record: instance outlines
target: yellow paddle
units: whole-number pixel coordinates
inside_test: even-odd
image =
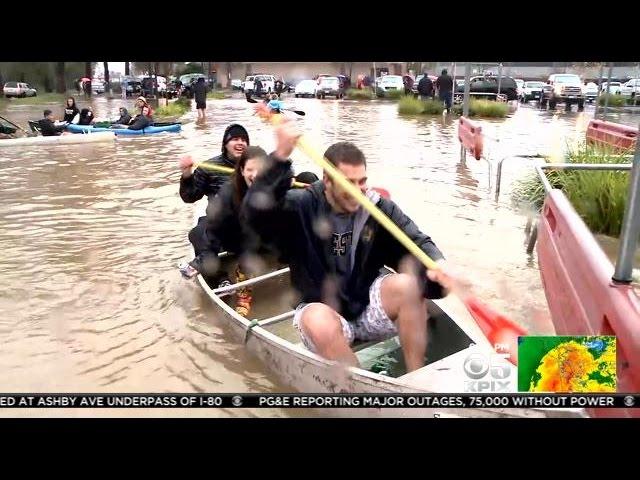
[[[201,162],[193,165],[193,169],[200,167],[200,168],[208,170],[231,174],[235,171],[233,168],[221,165],[213,164],[205,162]],[[308,184],[300,182],[294,181],[293,186],[297,188],[304,188],[308,186]]]

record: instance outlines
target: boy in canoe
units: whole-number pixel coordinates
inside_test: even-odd
[[[398,334],[401,343],[407,370],[412,371],[423,366],[427,341],[427,319],[426,298],[441,298],[453,284],[454,278],[444,266],[444,256],[429,236],[421,232],[413,221],[405,215],[393,201],[386,199],[367,187],[366,160],[363,153],[351,142],[338,142],[325,151],[325,157],[352,183],[409,236],[414,243],[443,268],[428,272],[412,258],[406,248],[386,231],[364,208],[325,173],[322,182],[316,182],[309,189],[289,190],[291,163],[288,159],[301,133],[286,119],[276,130],[277,148],[269,158],[269,165],[245,195],[243,210],[252,228],[263,237],[274,242],[290,267],[291,283],[301,296],[293,321],[305,346],[325,358],[358,367],[358,359],[350,348],[354,341],[382,340]],[[380,271],[385,265],[409,273],[391,273]]]

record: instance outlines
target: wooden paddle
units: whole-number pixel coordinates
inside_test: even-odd
[[[347,180],[341,172],[328,160],[309,144],[302,135],[297,142],[297,147],[323,169],[342,189],[346,191],[365,209],[397,240],[423,264],[429,269],[436,270],[441,268],[405,234],[402,230],[367,198],[357,187]],[[509,361],[517,366],[518,336],[526,335],[526,330],[513,321],[491,309],[467,292],[463,295],[458,292],[454,292],[458,295],[480,328],[496,350],[509,354]],[[263,118],[267,118],[274,126],[280,124],[283,120],[280,115],[274,115],[264,111],[258,112]]]
[[[280,110],[291,111],[301,116],[305,116],[307,114],[303,111],[299,110],[295,110],[286,108],[283,108]],[[260,103],[259,101],[254,99],[250,97],[247,97],[247,101],[250,103],[257,104],[255,103]]]

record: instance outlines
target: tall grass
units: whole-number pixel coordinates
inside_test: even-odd
[[[192,101],[186,97],[182,97],[177,100],[168,104],[168,105],[159,107],[155,112],[155,115],[159,117],[178,117],[183,115],[187,112],[191,110],[191,105]]]
[[[470,99],[469,108],[469,117],[505,118],[509,112],[509,105],[506,103],[480,99]],[[462,103],[457,105],[453,105],[452,112],[457,115],[462,115],[463,111],[463,107]]]
[[[605,105],[605,102],[608,96],[608,105],[612,107],[620,107],[624,106],[627,102],[627,98],[631,98],[626,96],[613,94],[608,95],[605,93],[600,96],[598,101],[599,105]]]
[[[560,170],[547,172],[547,177],[554,188],[561,188],[570,202],[592,232],[613,236],[619,236],[621,229],[629,183],[629,171],[595,171]],[[516,182],[511,194],[512,202],[521,209],[540,211],[546,193],[536,173],[532,174]],[[581,146],[576,149],[567,151],[565,163],[606,164],[628,163],[629,159],[615,155],[611,149],[589,146]]]
[[[422,114],[425,110],[425,106],[424,102],[417,98],[410,96],[405,96],[399,100],[398,107],[398,113],[406,115],[413,115]]]
[[[420,114],[437,115],[441,115],[444,110],[444,105],[442,102],[435,100],[430,100],[424,101],[418,98],[411,96],[403,96],[398,103],[398,113],[405,115],[415,115]]]
[[[373,91],[368,87],[364,87],[366,88],[360,89],[351,88],[346,91],[345,98],[353,100],[370,100],[374,98]]]

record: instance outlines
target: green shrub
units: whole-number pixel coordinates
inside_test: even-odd
[[[610,94],[608,95],[605,93],[600,96],[598,101],[601,106],[605,105],[605,101],[607,96],[609,100],[608,102],[608,106],[615,107],[620,107],[624,106],[628,97],[621,95]]]
[[[374,98],[373,92],[370,88],[366,87],[362,89],[357,89],[353,88],[346,90],[345,98],[353,100],[370,100]]]
[[[398,111],[400,114],[411,115],[415,115],[423,113],[425,110],[425,102],[411,96],[405,96],[399,100],[398,105]]]

